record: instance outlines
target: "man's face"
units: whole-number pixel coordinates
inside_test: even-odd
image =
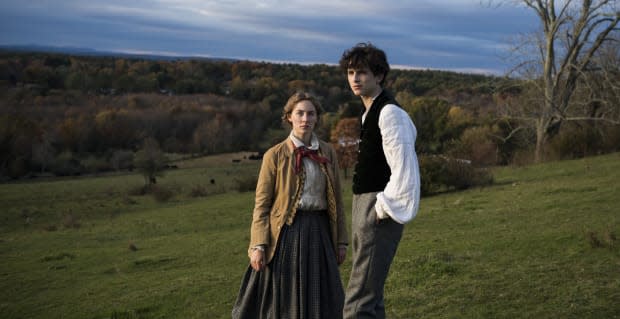
[[[363,68],[349,68],[347,71],[347,75],[349,84],[353,92],[356,96],[373,97],[378,94],[381,90],[380,83],[384,75],[377,75],[376,77],[368,67]]]

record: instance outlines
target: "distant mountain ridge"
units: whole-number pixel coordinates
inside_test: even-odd
[[[52,53],[87,56],[103,56],[114,57],[133,58],[153,60],[164,60],[171,61],[192,59],[197,60],[228,61],[238,61],[238,59],[215,57],[191,56],[192,55],[181,56],[177,56],[161,54],[135,53],[131,53],[112,51],[102,51],[90,48],[67,46],[50,46],[31,44],[27,44],[23,45],[0,45],[0,51],[19,52],[48,53]]]

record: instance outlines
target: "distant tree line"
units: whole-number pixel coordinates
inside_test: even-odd
[[[297,90],[308,90],[320,97],[327,112],[318,131],[322,138],[332,141],[337,147],[345,169],[353,165],[354,157],[351,152],[357,132],[354,121],[361,109],[359,99],[351,95],[345,76],[336,66],[287,64],[199,59],[160,60],[78,56],[58,54],[0,52],[0,176],[15,178],[40,173],[67,175],[133,168],[135,155],[148,141],[165,152],[193,156],[239,151],[262,151],[286,135],[281,126],[281,110],[288,96]],[[514,130],[518,123],[498,117],[498,107],[519,101],[525,94],[518,80],[471,74],[424,70],[393,70],[388,77],[388,89],[395,94],[418,128],[417,151],[430,159],[453,158],[462,159],[476,167],[517,162],[528,157],[536,139],[526,130]],[[584,130],[578,138],[574,130],[559,135],[549,143],[556,143],[557,157],[578,156],[618,150],[617,127],[598,127],[596,133],[604,143],[591,144],[593,131]]]

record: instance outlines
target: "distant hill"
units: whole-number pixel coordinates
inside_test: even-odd
[[[168,61],[189,60],[227,61],[230,62],[238,61],[237,59],[217,57],[191,56],[179,56],[167,55],[149,54],[131,53],[111,51],[103,51],[87,48],[68,46],[45,46],[33,44],[28,44],[24,45],[0,45],[0,51],[34,53],[48,53],[65,54],[81,56],[91,56],[131,58],[153,60]]]

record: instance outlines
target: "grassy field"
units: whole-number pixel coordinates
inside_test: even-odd
[[[252,192],[236,192],[236,183],[257,176],[258,162],[242,160],[239,164],[220,158],[216,161],[196,160],[180,163],[180,169],[168,171],[157,184],[172,191],[173,197],[163,202],[148,196],[134,195],[144,182],[138,174],[0,184],[0,318],[228,318],[247,262],[246,252],[253,199]],[[386,287],[388,318],[620,318],[620,206],[620,153],[597,157],[516,168],[495,169],[496,185],[489,187],[422,198],[419,216],[407,226]],[[347,283],[350,265],[348,260],[341,268],[343,282]],[[350,215],[350,186],[345,185],[345,201]],[[203,190],[197,198],[195,189]]]

